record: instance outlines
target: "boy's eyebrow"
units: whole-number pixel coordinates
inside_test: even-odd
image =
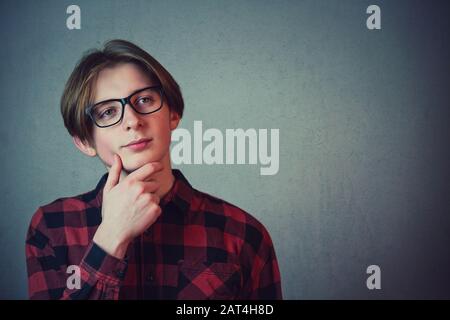
[[[145,88],[152,87],[157,87],[160,85],[156,85],[152,84],[150,85],[144,86],[138,89],[137,89],[125,97],[115,98],[99,99],[98,101],[94,101],[93,104],[96,104],[102,102],[106,102],[114,100],[119,100],[123,98],[129,97],[136,93]]]

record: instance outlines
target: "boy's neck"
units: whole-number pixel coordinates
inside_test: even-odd
[[[164,167],[163,170],[156,173],[151,178],[160,183],[160,186],[156,193],[159,197],[161,199],[169,192],[172,187],[175,180],[175,178],[172,172],[170,161],[167,164],[163,163]]]

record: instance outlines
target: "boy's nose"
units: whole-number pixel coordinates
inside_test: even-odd
[[[124,114],[122,124],[126,130],[134,129],[142,125],[141,116],[142,115],[138,114],[128,103],[125,106]]]

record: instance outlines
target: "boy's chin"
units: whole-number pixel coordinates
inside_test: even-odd
[[[123,169],[127,174],[129,174],[137,170],[142,167],[142,166],[146,164],[145,163],[141,165],[137,164],[133,164],[127,165],[124,164]]]
[[[123,164],[123,170],[129,174],[137,170],[146,164],[157,160],[148,159],[147,160],[137,161],[125,161]]]

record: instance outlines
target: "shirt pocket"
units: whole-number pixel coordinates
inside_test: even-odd
[[[234,263],[228,263],[209,261],[197,261],[183,260],[179,262],[178,287],[178,299],[193,300],[202,300],[206,299],[213,300],[225,300],[236,299],[242,284],[242,276],[240,266]]]

